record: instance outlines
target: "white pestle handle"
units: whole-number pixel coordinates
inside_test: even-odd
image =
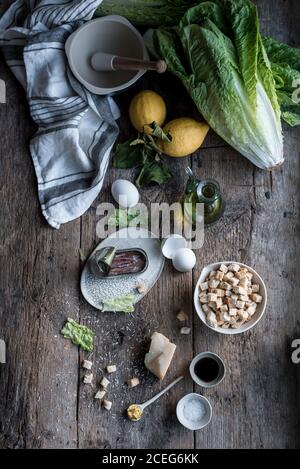
[[[139,404],[139,407],[143,410],[158,399],[167,392],[175,385],[183,379],[183,376],[181,376],[179,377],[154,397],[147,401],[143,404]]]
[[[91,64],[92,68],[96,71],[110,71],[125,70],[130,71],[147,70],[151,70],[155,71],[159,73],[164,73],[167,68],[166,63],[162,60],[157,61],[153,61],[137,59],[116,56],[116,55],[98,52],[91,56]]]

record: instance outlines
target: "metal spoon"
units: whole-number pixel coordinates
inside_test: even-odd
[[[128,407],[127,412],[129,419],[135,421],[139,421],[141,418],[146,407],[147,407],[157,400],[168,391],[175,385],[184,378],[182,377],[184,376],[180,376],[163,390],[149,400],[142,404],[132,404]],[[134,416],[134,411],[136,411],[136,413]]]

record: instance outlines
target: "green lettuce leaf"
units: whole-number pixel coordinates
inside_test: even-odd
[[[134,312],[134,307],[133,303],[134,299],[134,294],[130,294],[123,297],[108,299],[107,299],[103,301],[102,310],[104,312],[120,312],[129,313]]]
[[[234,43],[237,53],[240,72],[242,76],[244,85],[247,93],[248,101],[255,111],[257,103],[257,90],[258,68],[259,33],[259,24],[257,8],[251,1],[245,0],[227,0],[226,3],[225,14],[232,30]]]
[[[112,226],[116,228],[122,227],[123,228],[130,226],[131,223],[138,218],[140,223],[146,223],[146,221],[141,215],[140,211],[134,208],[122,209],[119,208],[114,210],[113,214],[109,217],[108,222],[108,226]]]
[[[278,100],[281,107],[282,117],[290,126],[300,125],[300,49],[294,48],[268,37],[263,37],[263,43],[270,61],[273,75],[275,81]]]
[[[170,26],[178,24],[186,10],[192,6],[198,3],[197,0],[103,0],[103,1],[96,11],[96,15],[101,16],[114,14],[124,16],[134,24],[146,26],[156,26],[165,25]]]
[[[258,70],[259,78],[269,98],[276,116],[278,123],[280,123],[281,119],[281,113],[280,104],[276,88],[276,84],[271,65],[261,38],[260,39],[259,43],[258,60]]]
[[[89,352],[92,352],[94,347],[94,340],[95,334],[86,326],[79,324],[69,317],[67,322],[61,331],[64,338],[71,340],[73,344],[80,346],[83,349]]]
[[[275,40],[269,37],[263,37],[263,42],[267,52],[269,58],[271,63],[275,63],[283,65],[286,64],[291,68],[300,71],[300,49],[292,47],[288,45]]]
[[[222,1],[207,1],[203,0],[202,2],[198,2],[199,4],[194,7],[190,8],[185,14],[180,23],[181,27],[183,27],[192,24],[200,24],[206,20],[210,20],[214,22],[217,27],[225,34],[230,35],[230,29],[225,13],[224,6]]]
[[[152,38],[153,42],[153,48],[157,51],[160,56],[163,56],[167,63],[169,71],[173,72],[176,75],[183,81],[190,72],[190,66],[184,55],[185,53],[179,36],[175,30],[171,29],[158,29],[153,32]]]

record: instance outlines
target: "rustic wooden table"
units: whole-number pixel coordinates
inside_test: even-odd
[[[204,248],[197,252],[197,267],[192,274],[176,274],[168,264],[159,281],[149,295],[140,303],[134,315],[100,314],[84,301],[79,292],[80,263],[79,248],[88,253],[96,244],[97,204],[110,199],[110,185],[115,178],[134,175],[109,169],[105,189],[85,215],[56,231],[47,226],[41,214],[37,198],[35,177],[28,149],[28,139],[34,130],[23,91],[5,65],[0,63],[0,77],[7,83],[7,105],[0,105],[1,138],[0,159],[1,232],[0,337],[7,343],[7,365],[0,365],[0,448],[300,448],[299,369],[290,363],[290,345],[293,339],[300,336],[299,306],[300,302],[299,278],[300,272],[299,186],[300,178],[300,134],[298,128],[285,130],[285,165],[274,173],[259,171],[211,132],[202,149],[190,159],[170,163],[174,174],[173,182],[163,190],[156,188],[143,191],[144,202],[176,201],[182,193],[186,178],[183,170],[189,163],[200,177],[214,177],[220,182],[227,200],[226,214],[216,226],[206,231]],[[242,261],[254,267],[264,277],[269,293],[269,302],[265,319],[251,332],[235,337],[220,336],[203,326],[193,311],[192,300],[193,288],[202,266],[213,261],[225,259]],[[143,357],[149,345],[151,333],[156,329],[176,342],[178,349],[166,379],[167,383],[177,376],[197,352],[210,350],[222,355],[228,369],[227,377],[219,387],[204,392],[187,379],[159,401],[139,424],[132,424],[124,418],[123,411],[131,401],[143,402],[164,386],[144,370]],[[103,411],[93,397],[94,389],[81,384],[82,372],[79,366],[82,355],[77,348],[61,338],[59,332],[67,317],[72,317],[90,326],[97,334],[94,358],[99,377],[106,364],[115,363],[119,372],[113,377],[109,395],[113,401],[112,412]],[[259,0],[262,30],[293,45],[299,46],[300,6],[298,0]],[[177,81],[166,76],[158,80],[148,75],[134,89],[118,98],[122,110],[121,139],[129,136],[127,109],[131,97],[139,88],[152,87],[166,98],[170,116],[197,115],[191,100]],[[214,416],[212,422],[205,430],[194,433],[184,429],[176,420],[175,407],[180,396],[193,390],[202,392],[212,401]],[[191,337],[180,336],[175,315],[182,306],[190,315]],[[131,376],[140,376],[141,386],[129,391],[124,383]]]

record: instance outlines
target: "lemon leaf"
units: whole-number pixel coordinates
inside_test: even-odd
[[[135,182],[137,187],[145,186],[153,184],[157,184],[161,185],[169,181],[172,176],[169,170],[162,162],[152,161],[147,160],[144,165],[138,177]]]
[[[131,139],[123,143],[117,145],[116,148],[113,159],[113,165],[115,168],[126,169],[130,169],[143,164],[144,157],[143,156],[143,148],[138,145],[131,146],[134,141]]]
[[[134,140],[130,143],[131,148],[133,146],[141,145],[144,145],[145,143],[143,139],[138,138]]]
[[[152,129],[151,136],[154,137],[158,138],[169,143],[172,141],[172,137],[170,134],[166,134],[163,130],[156,122],[153,122],[148,126]]]

